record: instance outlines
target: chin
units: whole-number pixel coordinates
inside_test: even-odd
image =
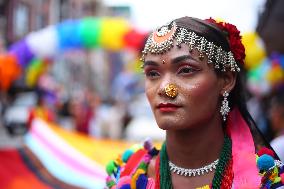
[[[180,128],[179,125],[176,120],[166,119],[162,119],[164,120],[156,120],[158,127],[163,130],[175,130],[179,128]]]
[[[154,114],[155,119],[157,124],[160,129],[165,130],[174,130],[181,129],[185,126],[187,125],[186,120],[188,121],[190,119],[185,119],[185,115],[184,113],[179,111],[173,112],[163,113],[159,111],[155,111]]]

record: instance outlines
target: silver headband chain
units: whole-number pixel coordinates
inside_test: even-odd
[[[176,45],[179,46],[183,43],[189,46],[190,51],[195,48],[200,52],[202,57],[205,53],[208,58],[208,63],[214,63],[215,68],[223,71],[227,71],[227,68],[230,68],[230,71],[236,72],[235,71],[239,72],[240,70],[231,51],[227,51],[223,50],[221,46],[218,46],[213,43],[209,41],[205,38],[196,34],[195,32],[188,30],[182,27],[178,27],[174,21],[157,29],[151,34],[146,42],[144,49],[142,52],[142,61],[144,61],[147,53],[154,54],[162,54],[170,50],[174,45],[174,40],[176,40]],[[158,38],[165,37],[166,35],[166,39],[159,42],[155,39]]]

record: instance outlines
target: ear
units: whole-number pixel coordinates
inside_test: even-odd
[[[229,94],[232,91],[235,86],[236,82],[236,78],[237,74],[234,72],[230,71],[226,71],[226,72],[221,73],[222,83],[222,87],[221,94],[223,94],[226,90]]]

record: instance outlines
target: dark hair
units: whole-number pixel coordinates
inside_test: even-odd
[[[227,41],[227,37],[225,36],[223,32],[220,32],[220,29],[216,26],[211,23],[205,21],[197,18],[187,17],[183,17],[175,20],[177,26],[182,27],[190,31],[192,31],[199,35],[204,37],[209,41],[214,43],[215,45],[220,46],[224,49],[222,50],[229,51],[230,49],[230,47]]]

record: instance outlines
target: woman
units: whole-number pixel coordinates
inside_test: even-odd
[[[148,141],[144,143],[144,148],[133,148],[126,151],[120,158],[110,162],[107,166],[108,177],[106,185],[110,188],[207,188],[270,188],[281,186],[281,163],[273,159],[273,150],[265,149],[260,151],[257,158],[257,164],[260,170],[257,169],[255,155],[257,148],[261,145],[262,139],[256,130],[254,123],[246,109],[241,76],[245,54],[239,33],[235,26],[227,23],[217,23],[214,19],[202,20],[188,17],[184,17],[175,20],[159,28],[150,35],[142,53],[143,67],[146,79],[145,84],[146,93],[159,128],[166,130],[166,139],[160,151],[154,149]],[[263,175],[262,181],[259,175]]]

